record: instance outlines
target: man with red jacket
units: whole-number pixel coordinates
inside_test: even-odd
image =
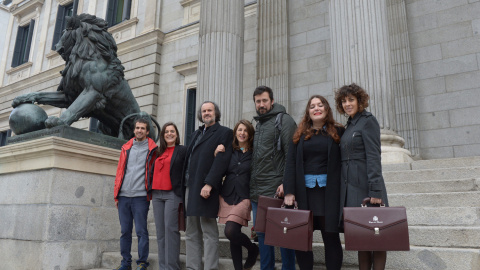
[[[153,140],[147,137],[149,133],[149,122],[141,117],[135,120],[135,137],[122,146],[120,158],[115,179],[114,194],[115,203],[118,209],[121,231],[120,244],[121,254],[123,258],[120,266],[114,269],[121,270],[131,270],[132,257],[131,252],[133,221],[135,221],[135,227],[138,240],[138,251],[137,270],[146,270],[149,265],[147,261],[149,250],[149,239],[147,227],[147,217],[151,198],[150,189],[147,179],[149,174],[152,174],[152,166],[156,158],[156,152],[157,146]]]

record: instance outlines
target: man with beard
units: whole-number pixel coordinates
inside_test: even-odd
[[[204,258],[204,269],[218,269],[218,263],[219,259],[218,250],[219,235],[216,220],[219,208],[219,195],[222,183],[222,178],[227,170],[232,152],[233,131],[219,124],[221,113],[216,103],[209,101],[204,101],[197,114],[197,118],[205,124],[193,133],[192,138],[187,148],[186,159],[184,171],[184,183],[186,187],[185,200],[187,220],[186,233],[186,269],[202,269],[202,246]],[[225,145],[225,151],[214,155],[215,150],[219,144]]]
[[[147,227],[147,217],[151,198],[151,194],[148,193],[148,185],[147,176],[152,173],[152,165],[156,158],[156,152],[157,146],[153,140],[147,137],[150,129],[148,120],[141,118],[135,120],[134,137],[122,146],[121,153],[116,175],[114,189],[114,194],[115,204],[118,209],[121,231],[120,245],[121,253],[123,258],[120,266],[114,269],[121,270],[130,270],[132,261],[131,251],[133,222],[135,223],[136,234],[138,238],[138,251],[137,270],[146,270],[149,265],[147,261],[149,250],[149,237]]]
[[[279,196],[283,196],[283,185],[282,183],[288,147],[296,128],[296,124],[290,115],[286,114],[285,107],[277,103],[274,104],[273,93],[272,89],[266,86],[260,86],[255,89],[253,96],[257,113],[254,118],[257,123],[255,132],[253,148],[252,169],[250,184],[250,196],[255,223],[259,195],[273,197],[277,192]],[[273,246],[264,245],[265,234],[257,231],[260,253],[261,270],[273,270],[275,266],[275,254]],[[295,270],[295,255],[294,250],[281,248],[282,264],[282,270]]]

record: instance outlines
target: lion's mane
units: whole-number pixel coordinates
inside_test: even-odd
[[[110,76],[105,90],[113,86],[119,84],[124,77],[124,68],[117,56],[117,46],[111,34],[107,31],[108,27],[108,23],[104,20],[93,15],[87,14],[80,14],[80,15],[67,18],[67,22],[66,31],[62,37],[64,41],[66,66],[62,73],[64,80],[65,86],[70,86],[73,79],[77,79],[87,61],[97,61],[98,54],[107,62]]]

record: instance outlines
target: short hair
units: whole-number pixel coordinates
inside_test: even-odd
[[[149,131],[150,131],[150,124],[148,120],[142,117],[137,117],[134,122],[134,127],[135,127],[137,123],[141,123],[146,124],[146,130]]]
[[[237,137],[236,138],[236,133],[240,124],[241,124],[245,125],[247,130],[248,136],[249,137],[247,142],[248,146],[247,145],[248,150],[249,150],[253,149],[253,145],[254,135],[255,131],[253,126],[250,121],[243,119],[236,123],[233,131],[233,135],[234,137],[232,145],[234,150],[236,150],[240,149],[239,143]]]
[[[345,114],[345,112],[342,105],[342,100],[346,98],[346,97],[350,95],[354,96],[357,100],[358,104],[358,111],[361,112],[366,108],[369,106],[369,96],[363,88],[358,85],[354,83],[353,83],[349,85],[345,85],[335,91],[335,98],[336,108],[339,113],[344,114]]]
[[[199,107],[197,113],[197,119],[201,122],[203,123],[202,114],[201,109],[204,104],[209,103],[213,104],[214,105],[215,115],[215,122],[219,122],[221,117],[221,115],[219,107],[215,102],[211,101],[204,101]]]
[[[255,96],[263,94],[264,92],[268,92],[271,101],[275,100],[274,99],[273,97],[273,93],[272,89],[266,86],[259,86],[254,90],[253,95],[253,99],[255,102]]]

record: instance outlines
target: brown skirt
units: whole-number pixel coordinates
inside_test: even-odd
[[[251,220],[251,203],[249,199],[245,199],[236,205],[230,205],[223,200],[222,196],[219,196],[220,208],[219,206],[218,218],[219,216],[218,222],[224,224],[228,221],[232,221],[237,223],[243,226],[248,226],[248,221]]]

